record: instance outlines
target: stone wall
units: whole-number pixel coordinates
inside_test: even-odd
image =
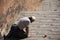
[[[20,11],[36,11],[38,8],[40,4],[40,2],[43,0],[0,0],[0,27],[6,24],[8,24],[10,26],[18,16],[19,14],[20,16]]]

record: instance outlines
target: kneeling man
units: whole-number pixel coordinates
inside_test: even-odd
[[[36,18],[33,16],[29,17],[25,17],[21,18],[13,24],[9,33],[7,36],[3,36],[6,38],[6,37],[10,38],[8,37],[12,37],[21,38],[19,39],[27,38],[29,33],[29,27],[28,27],[30,23],[34,22]],[[25,28],[25,32],[24,30]]]

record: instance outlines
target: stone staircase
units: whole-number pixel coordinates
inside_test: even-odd
[[[30,35],[29,33],[30,37],[30,38],[25,39],[28,40],[59,40],[60,38],[60,12],[56,12],[55,10],[55,12],[51,11],[34,11],[30,12],[21,12],[22,16],[22,17],[29,16],[35,16],[36,17],[36,21],[30,25],[29,24],[30,30]],[[46,38],[42,37],[45,35],[46,35]]]
[[[23,40],[60,40],[60,8],[59,4],[60,6],[60,1],[58,0],[43,0],[43,1],[38,10],[36,11],[23,11],[19,14],[23,14],[19,16],[23,16],[21,17],[30,16],[36,16],[36,21],[30,25],[29,24],[30,30],[30,35],[29,33],[30,37],[26,39]]]

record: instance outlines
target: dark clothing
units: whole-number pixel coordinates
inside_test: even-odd
[[[27,37],[26,32],[23,31],[25,30],[20,30],[17,25],[12,25],[11,29],[8,35],[4,37],[6,38],[10,38],[11,37],[23,39]]]

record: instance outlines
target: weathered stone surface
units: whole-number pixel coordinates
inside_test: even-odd
[[[11,22],[12,24],[15,19],[16,17],[17,19],[18,14],[19,16],[20,11],[32,11],[37,10],[39,5],[42,0],[0,0],[0,16],[1,14],[0,18],[1,20],[0,21],[0,25],[2,25],[4,23],[8,23],[10,26]]]

